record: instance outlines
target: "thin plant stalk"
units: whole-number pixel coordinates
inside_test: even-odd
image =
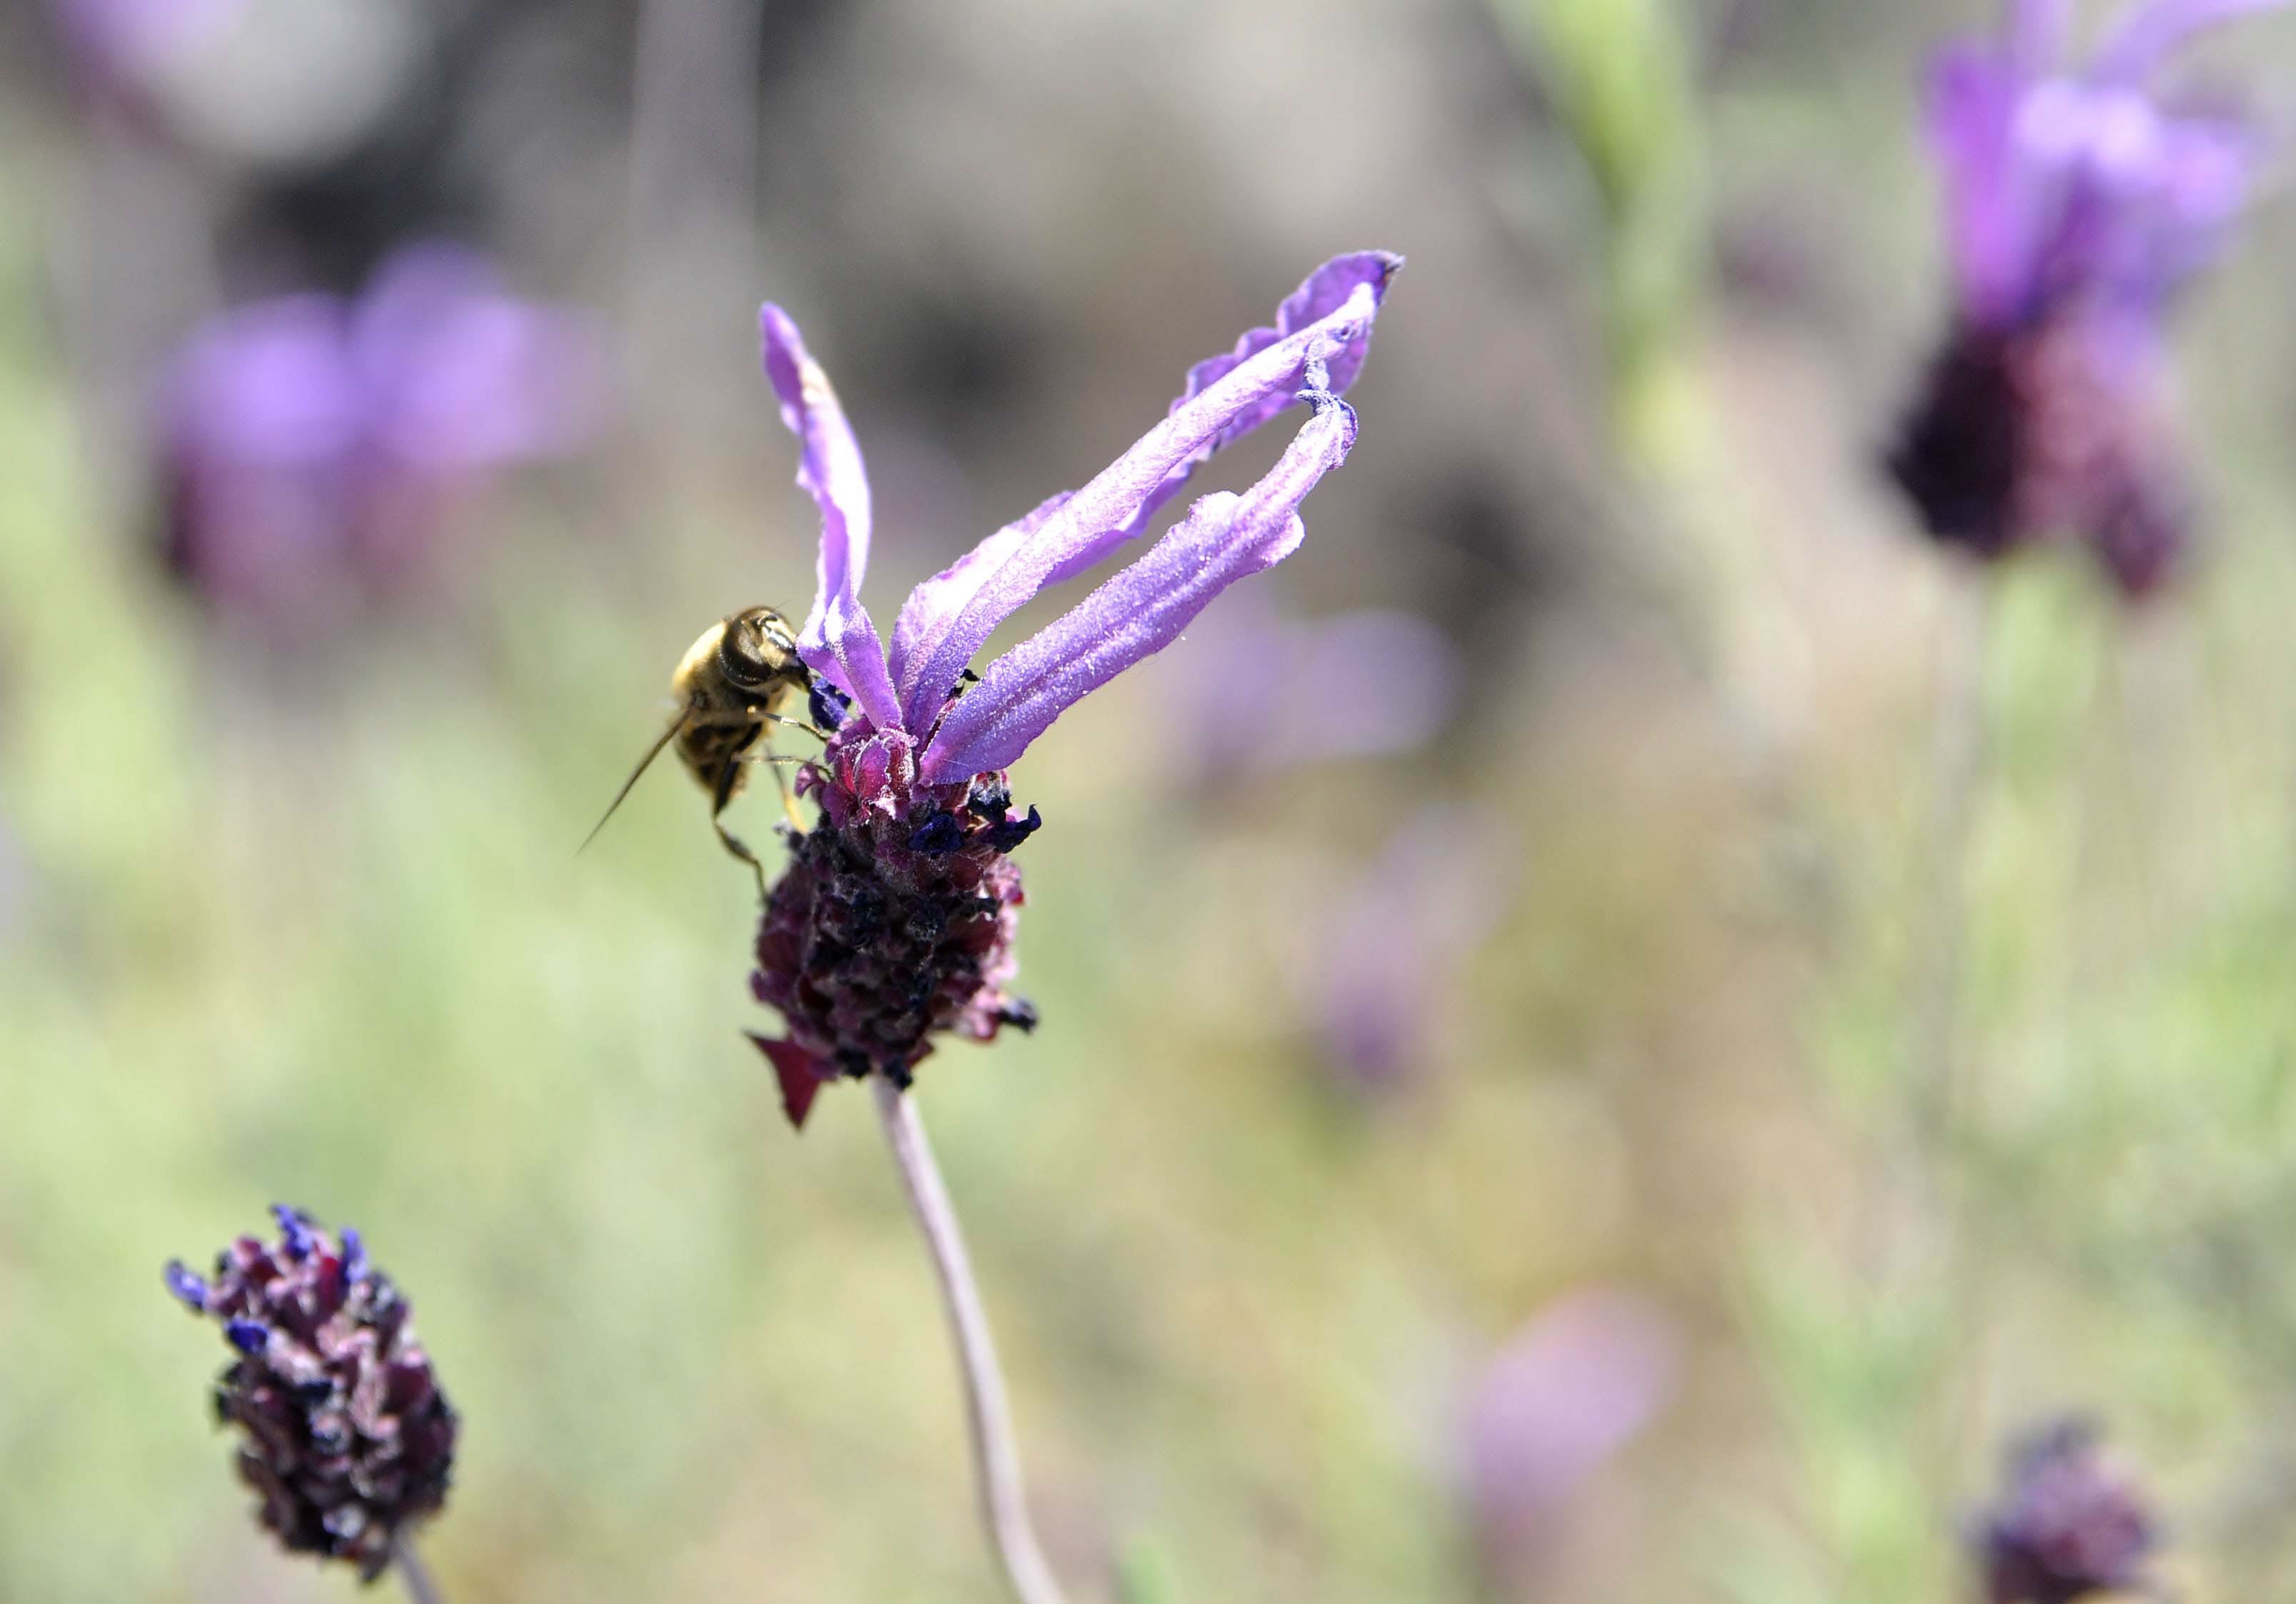
[[[1920,888],[1915,897],[1898,1113],[1884,1146],[1882,1185],[1868,1215],[1867,1258],[1883,1285],[1899,1286],[1949,1272],[1951,1232],[1947,1168],[1956,1117],[1958,1060],[1963,1045],[1960,1016],[1969,920],[1968,857],[1972,822],[1986,765],[1985,683],[1994,606],[1992,575],[1956,573],[1943,599],[1937,645],[1937,711],[1931,748],[1929,819],[1920,850]]]
[[[1994,585],[1991,573],[1956,576],[1946,599],[1939,646],[1939,702],[1933,750],[1933,800],[1926,860],[1927,898],[1922,912],[1911,1025],[1908,1094],[1913,1138],[1921,1158],[1933,1164],[1954,1124],[1961,981],[1967,937],[1967,863],[1971,822],[1985,759],[1985,681]]]
[[[988,1322],[951,1201],[913,1101],[882,1075],[871,1080],[886,1140],[935,1267],[964,1384],[969,1432],[982,1519],[1013,1593],[1024,1604],[1063,1604],[1062,1595],[1043,1556],[1028,1513],[1018,1449]]]
[[[444,1604],[444,1597],[416,1553],[410,1540],[403,1535],[394,1539],[391,1551],[393,1565],[413,1604]]]

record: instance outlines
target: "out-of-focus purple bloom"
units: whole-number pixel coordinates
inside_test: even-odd
[[[88,81],[100,86],[130,91],[173,70],[197,53],[233,22],[247,0],[52,0],[51,10],[61,36]]]
[[[2147,1587],[2145,1563],[2158,1544],[2158,1530],[2149,1502],[2133,1480],[2101,1454],[2095,1423],[2075,1418],[2048,1421],[2017,1438],[2005,1455],[2005,1489],[1996,1504],[1981,1517],[1972,1534],[1988,1604],[2068,1604],[2095,1594]]]
[[[448,1488],[459,1421],[439,1387],[403,1297],[365,1258],[356,1231],[330,1233],[294,1208],[276,1206],[277,1242],[242,1236],[217,1256],[212,1280],[171,1260],[162,1272],[167,1290],[192,1312],[217,1321],[234,1355],[215,1383],[217,1419],[242,1432],[239,1475],[262,1498],[259,1518],[286,1550],[346,1560],[371,1580],[390,1563],[394,1537],[441,1509]]]
[[[2169,431],[2163,323],[2177,290],[2215,257],[2245,203],[2261,140],[2236,117],[2170,111],[2150,94],[2146,81],[2168,52],[2203,27],[2285,0],[2140,0],[2107,35],[2084,69],[2062,67],[2070,9],[2062,0],[2008,0],[2001,37],[1948,51],[1934,68],[1929,91],[1928,130],[1944,173],[1956,320],[1889,461],[1892,473],[1934,536],[1988,560],[2051,536],[2086,539],[2127,593],[2148,593],[2174,571],[2190,540],[2180,457]]]
[[[1431,806],[1406,821],[1373,863],[1343,889],[1336,904],[1320,912],[1312,947],[1308,1001],[1324,1052],[1349,1085],[1368,1094],[1393,1093],[1418,1077],[1431,1059],[1440,1025],[1456,1011],[1460,968],[1503,910],[1512,866],[1499,831],[1488,821],[1461,809]]]
[[[1217,623],[1191,633],[1188,652],[1177,656],[1165,703],[1174,711],[1179,738],[1201,777],[1216,780],[1317,762],[1379,757],[1419,748],[1430,740],[1455,704],[1461,680],[1458,656],[1440,630],[1410,612],[1376,608],[1313,620],[1283,619],[1245,593]]]
[[[310,293],[247,305],[217,317],[189,341],[165,385],[162,413],[168,559],[215,604],[291,635],[309,634],[356,609],[425,578],[459,506],[503,466],[571,449],[592,421],[599,391],[595,347],[577,314],[514,298],[484,259],[455,246],[425,244],[392,257],[356,302]]]
[[[1357,417],[1339,394],[1360,371],[1379,305],[1401,258],[1364,251],[1328,261],[1279,307],[1275,325],[1249,331],[1233,351],[1196,364],[1165,419],[1081,489],[1053,497],[913,591],[898,616],[888,649],[859,596],[871,533],[872,501],[860,453],[825,375],[779,307],[762,312],[765,365],[786,423],[802,443],[799,478],[823,516],[817,593],[800,639],[805,662],[852,703],[819,764],[800,780],[823,812],[769,896],[758,942],[753,992],[783,1014],[787,1039],[758,1043],[775,1066],[791,1122],[800,1122],[819,1084],[836,1076],[882,1073],[903,1082],[941,1031],[988,1040],[1003,1024],[1034,1024],[1034,1012],[1006,992],[1021,888],[1008,853],[1034,827],[1035,814],[1013,818],[1004,770],[1069,707],[1177,637],[1221,590],[1289,555],[1305,535],[1298,506],[1355,442]],[[1046,588],[1089,568],[1138,535],[1203,461],[1299,400],[1309,417],[1272,471],[1244,493],[1205,495],[1149,550],[1055,621],[971,676],[969,665],[996,628]]]
[[[1676,1388],[1682,1342],[1674,1322],[1654,1301],[1635,1289],[1609,1286],[1576,1291],[1555,1300],[1514,1333],[1487,1363],[1467,1395],[1462,1426],[1464,1490],[1478,1539],[1488,1563],[1504,1575],[1533,1569],[1562,1536],[1563,1520],[1573,1494],[1668,1404]]]

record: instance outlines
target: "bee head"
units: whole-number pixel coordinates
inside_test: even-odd
[[[719,666],[730,683],[743,691],[762,692],[776,683],[808,684],[809,676],[798,657],[796,638],[786,619],[772,608],[756,607],[734,616],[726,625],[718,649]]]

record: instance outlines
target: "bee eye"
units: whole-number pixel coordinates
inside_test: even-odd
[[[718,652],[721,669],[734,684],[745,688],[760,688],[771,676],[771,667],[763,642],[752,626],[746,625],[726,631]]]

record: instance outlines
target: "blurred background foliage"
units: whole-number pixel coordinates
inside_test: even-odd
[[[929,1061],[919,1080],[999,1327],[1048,1546],[1080,1595],[1172,1599],[1937,1601],[1967,1587],[1956,1539],[2007,1430],[2060,1406],[2095,1409],[2163,1494],[2190,1597],[2274,1597],[2291,1570],[2296,1009],[2296,560],[2286,444],[2296,423],[2295,216],[2267,204],[2181,327],[2180,352],[2218,543],[2194,585],[2132,612],[2081,569],[2036,559],[1987,588],[1920,542],[1874,465],[1943,307],[1931,180],[1913,130],[1917,65],[1982,10],[1760,0],[1271,0],[1271,4],[676,0],[45,0],[0,27],[0,1600],[291,1600],[348,1598],[357,1584],[266,1551],[203,1404],[220,1354],[159,1287],[284,1198],[354,1224],[406,1289],[466,1429],[454,1503],[425,1547],[463,1600],[988,1600],[932,1285],[858,1096],[832,1095],[797,1141],[743,1030],[750,894],[677,775],[654,774],[580,861],[571,850],[661,715],[668,669],[702,624],[750,602],[806,603],[814,532],[752,349],[756,302],[787,304],[839,382],[877,481],[876,610],[995,525],[1091,473],[1157,416],[1179,379],[1338,249],[1409,252],[1357,402],[1363,443],[1308,509],[1308,545],[1167,656],[1068,716],[1015,775],[1049,823],[1028,846],[1024,976],[1042,1030]],[[165,410],[177,349],[228,308],[291,292],[362,296],[400,246],[444,238],[488,253],[505,293],[564,310],[588,391],[580,436],[472,465],[373,456],[298,517],[420,536],[403,568],[328,554],[324,602],[247,593],[188,547],[184,420]],[[1951,1117],[1924,1142],[1905,1118],[1927,996],[1946,995]],[[1980,748],[1960,852],[1939,855],[1939,732],[1960,696]],[[1414,657],[1252,643],[1374,608]],[[2296,64],[2286,29],[2243,37],[2244,79]],[[1253,740],[1259,699],[1318,733]]]

